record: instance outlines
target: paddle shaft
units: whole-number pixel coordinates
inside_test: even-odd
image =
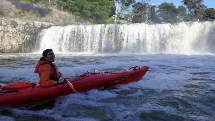
[[[73,91],[76,92],[77,92],[73,85],[70,81],[67,80],[69,79],[65,79],[65,80]]]

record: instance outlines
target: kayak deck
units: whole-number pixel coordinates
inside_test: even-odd
[[[128,70],[112,72],[100,73],[92,73],[84,74],[80,75],[80,78],[76,80],[69,80],[70,82],[74,87],[77,92],[71,89],[71,87],[66,83],[46,88],[38,85],[36,83],[24,82],[16,82],[3,87],[0,87],[1,91],[0,92],[0,106],[14,106],[33,103],[35,102],[39,102],[47,100],[54,99],[58,97],[67,95],[79,92],[85,92],[94,89],[109,88],[117,85],[126,84],[133,82],[139,81],[145,74],[148,71],[149,67],[145,66],[141,67],[137,67],[131,68]]]

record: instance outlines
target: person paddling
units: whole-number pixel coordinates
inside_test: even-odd
[[[39,74],[40,81],[39,84],[44,87],[50,87],[61,83],[65,83],[65,80],[59,80],[59,79],[62,75],[58,70],[57,66],[53,63],[55,58],[55,55],[52,49],[48,49],[44,50],[42,54],[43,55],[42,59],[41,57],[35,68],[35,71],[34,72]]]

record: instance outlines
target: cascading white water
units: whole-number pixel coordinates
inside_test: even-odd
[[[152,25],[141,23],[142,24],[116,25],[111,24],[107,25],[102,24],[100,25],[72,25],[64,27],[55,26],[48,29],[43,30],[40,34],[38,39],[39,48],[38,46],[37,51],[41,51],[47,48],[52,48],[56,52],[108,52],[145,53],[202,53],[214,53],[215,51],[214,47],[215,43],[215,21],[213,22],[204,22],[200,23],[196,22],[190,23],[186,23],[184,22],[172,25],[170,24],[156,24]]]

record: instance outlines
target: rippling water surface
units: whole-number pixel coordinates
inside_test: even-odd
[[[57,54],[55,63],[60,67],[60,71],[63,73],[64,77],[81,74],[90,71],[94,68],[98,69],[101,71],[113,71],[127,69],[133,66],[149,66],[149,70],[143,78],[138,82],[125,85],[106,90],[92,90],[88,92],[68,95],[46,103],[41,106],[32,107],[4,108],[6,107],[0,109],[0,120],[47,120],[60,120],[95,121],[99,120],[102,121],[119,120],[128,121],[132,120],[171,121],[179,121],[183,120],[194,121],[215,121],[215,67],[214,65],[215,55],[179,55],[157,54],[96,54],[72,53],[70,54]],[[5,83],[23,80],[37,82],[38,80],[38,75],[33,73],[34,72],[34,68],[40,56],[39,54],[2,54],[0,57],[0,83]]]

